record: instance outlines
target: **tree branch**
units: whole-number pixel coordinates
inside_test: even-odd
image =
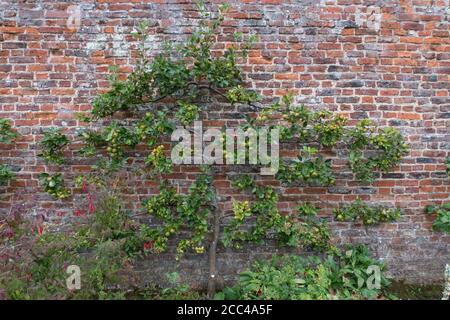
[[[217,246],[219,241],[220,229],[221,211],[218,203],[216,190],[213,184],[212,186],[215,196],[213,201],[214,213],[212,229],[213,233],[213,237],[210,244],[209,253],[209,274],[207,294],[208,298],[211,299],[213,298],[216,292],[217,288],[218,275],[217,268]]]

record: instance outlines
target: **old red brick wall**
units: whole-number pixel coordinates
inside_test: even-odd
[[[442,278],[445,263],[450,262],[450,237],[429,231],[433,220],[423,213],[424,206],[429,203],[441,203],[449,200],[450,186],[443,162],[450,149],[450,73],[449,0],[405,0],[383,1],[340,0],[302,0],[292,1],[270,0],[231,1],[233,9],[227,16],[219,41],[225,46],[234,31],[257,34],[259,39],[243,67],[249,84],[269,98],[281,96],[289,90],[297,93],[297,101],[312,107],[324,108],[348,114],[351,119],[372,118],[380,125],[396,126],[405,136],[412,148],[400,166],[371,185],[362,185],[350,180],[348,174],[342,171],[335,187],[325,188],[279,187],[282,194],[280,207],[289,210],[295,207],[298,201],[309,200],[324,208],[323,214],[328,217],[333,206],[360,197],[368,201],[399,206],[404,210],[400,222],[366,230],[359,225],[330,221],[336,243],[360,242],[369,244],[377,256],[386,260],[393,276],[416,281],[432,281]],[[191,1],[135,0],[73,0],[0,0],[0,118],[11,118],[22,136],[13,147],[1,146],[0,157],[18,171],[17,180],[6,187],[1,187],[0,210],[7,213],[12,201],[33,201],[37,207],[47,208],[52,214],[73,209],[73,201],[55,202],[38,187],[37,175],[45,169],[42,160],[36,158],[40,129],[50,126],[60,126],[72,131],[78,124],[74,113],[89,109],[93,97],[107,86],[108,65],[121,65],[121,72],[126,73],[132,69],[134,43],[130,34],[137,22],[149,18],[152,22],[149,46],[157,52],[163,40],[182,40],[199,20]],[[223,202],[229,201],[233,193],[226,175],[216,182]],[[228,253],[222,257],[230,268],[248,259],[249,252],[235,255]],[[152,189],[140,186],[131,190],[129,199],[137,204]],[[233,120],[233,113],[207,113],[208,119],[220,124]],[[87,168],[74,161],[67,174],[79,172]],[[192,267],[193,274],[201,268]],[[260,252],[271,252],[269,247]]]

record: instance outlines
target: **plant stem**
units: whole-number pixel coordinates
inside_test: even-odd
[[[212,299],[216,292],[217,278],[218,274],[217,269],[217,247],[219,239],[220,231],[221,210],[218,204],[217,195],[215,191],[214,185],[212,185],[214,192],[215,196],[213,201],[214,213],[212,229],[213,234],[212,235],[212,240],[210,244],[209,253],[209,277],[208,281],[207,298]]]

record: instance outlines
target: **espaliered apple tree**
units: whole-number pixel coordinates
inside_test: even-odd
[[[327,224],[316,217],[318,210],[309,203],[299,204],[297,213],[286,216],[280,213],[277,207],[279,195],[275,188],[260,184],[254,175],[242,175],[234,180],[234,186],[250,197],[252,201],[234,201],[231,214],[222,211],[214,184],[216,165],[201,166],[201,172],[186,192],[180,193],[170,177],[174,167],[169,157],[170,137],[175,128],[182,127],[192,130],[192,123],[206,116],[211,100],[230,106],[245,105],[250,112],[242,113],[241,125],[243,129],[267,127],[280,129],[280,147],[286,142],[298,145],[299,155],[297,159],[282,159],[276,178],[285,184],[298,183],[316,186],[331,186],[335,180],[332,161],[321,156],[322,149],[338,149],[346,153],[349,167],[354,173],[357,180],[372,182],[377,171],[387,171],[399,163],[406,150],[406,145],[400,133],[392,128],[376,128],[368,119],[348,127],[346,118],[327,111],[314,112],[301,105],[295,105],[290,95],[271,105],[263,105],[256,92],[246,88],[238,62],[244,63],[255,37],[235,34],[236,42],[220,54],[213,49],[228,7],[222,5],[216,14],[210,13],[200,4],[201,21],[199,26],[184,43],[174,46],[165,46],[163,52],[153,57],[146,49],[148,24],[140,23],[134,35],[139,43],[139,58],[133,72],[123,81],[113,73],[110,90],[94,99],[91,112],[81,118],[87,124],[75,140],[83,142],[79,155],[98,159],[90,174],[76,181],[97,181],[107,176],[115,175],[131,166],[136,167],[139,162],[131,162],[137,151],[146,150],[146,157],[140,169],[149,174],[149,178],[160,182],[159,193],[148,197],[143,204],[145,211],[159,220],[158,226],[152,227],[142,224],[139,231],[142,242],[151,243],[147,250],[154,253],[167,251],[169,239],[176,239],[176,260],[181,259],[186,252],[209,253],[209,270],[208,296],[213,297],[218,280],[217,253],[219,245],[238,248],[250,242],[262,245],[270,233],[281,245],[316,249],[321,251],[338,250],[329,244],[330,233]],[[53,129],[45,132],[41,145],[43,158],[51,164],[64,165],[63,151],[70,142],[62,130]],[[367,224],[396,220],[398,213],[374,208],[367,215],[362,203],[335,212],[338,220],[364,219]],[[55,197],[62,199],[71,196],[61,174],[42,173],[41,178],[42,187]]]

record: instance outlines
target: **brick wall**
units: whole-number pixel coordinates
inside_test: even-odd
[[[335,186],[328,188],[309,188],[280,186],[281,198],[280,208],[289,211],[300,201],[309,200],[322,206],[324,216],[329,216],[335,243],[358,242],[369,244],[375,255],[387,261],[393,277],[426,282],[442,278],[445,263],[450,259],[450,237],[429,231],[433,220],[422,212],[425,204],[449,201],[450,184],[443,163],[450,150],[450,73],[449,0],[404,0],[382,1],[342,0],[302,0],[292,1],[270,0],[230,1],[234,9],[228,14],[220,36],[218,50],[222,49],[234,31],[252,32],[260,37],[243,68],[250,86],[259,91],[270,100],[292,90],[298,95],[297,102],[316,108],[324,108],[346,114],[352,119],[371,117],[379,124],[398,127],[408,140],[411,150],[399,167],[372,185],[362,185],[350,180],[347,172],[341,172]],[[152,23],[149,45],[157,53],[163,40],[181,41],[199,20],[191,1],[173,0],[73,0],[0,0],[0,117],[12,119],[22,136],[14,147],[1,146],[0,157],[18,171],[17,180],[0,191],[0,212],[7,212],[13,201],[33,201],[36,207],[49,209],[51,220],[61,212],[73,210],[73,201],[55,202],[38,188],[37,175],[45,169],[44,163],[36,157],[40,130],[49,126],[60,126],[72,131],[78,124],[74,117],[76,112],[89,110],[92,99],[100,90],[107,87],[108,66],[116,64],[125,75],[132,67],[135,44],[129,35],[136,23],[143,19],[150,19]],[[352,201],[358,196],[368,201],[401,207],[404,215],[399,222],[365,230],[360,225],[333,222],[329,210],[342,202]],[[211,124],[233,124],[237,110],[221,109],[204,114]],[[227,174],[218,176],[216,183],[223,203],[226,208],[234,195]],[[128,199],[136,204],[154,190],[150,181],[130,187]],[[234,255],[227,252],[220,259],[226,259],[229,270],[255,256],[255,250]],[[64,173],[69,176],[88,168],[74,160]],[[193,274],[207,264],[204,260],[188,258]],[[185,167],[176,175],[181,181],[189,176],[189,167]],[[153,260],[143,264],[144,270],[152,264],[164,268],[165,264]],[[258,250],[262,255],[272,252],[272,246]]]

